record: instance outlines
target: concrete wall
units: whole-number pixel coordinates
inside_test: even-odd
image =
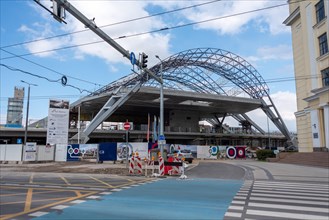
[[[178,110],[174,110],[169,112],[169,123],[172,131],[179,132],[179,131],[184,132],[199,132],[199,123],[200,117],[198,112],[193,112]]]

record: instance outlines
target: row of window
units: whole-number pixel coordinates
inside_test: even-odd
[[[316,22],[318,23],[325,19],[326,18],[325,11],[324,0],[320,0],[315,6],[316,16]],[[319,44],[319,48],[320,56],[324,55],[324,54],[328,53],[328,46],[327,33],[325,33],[318,37]],[[323,86],[329,86],[329,67],[321,71],[322,81]]]
[[[325,19],[326,18],[325,11],[324,0],[320,0],[315,6],[316,18],[316,22],[318,23]],[[324,55],[324,54],[328,53],[328,46],[327,37],[327,33],[325,33],[318,37],[319,44],[319,48],[320,56]]]

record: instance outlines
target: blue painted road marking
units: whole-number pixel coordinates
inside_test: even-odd
[[[52,212],[35,219],[129,219],[223,219],[226,211],[235,195],[239,190],[243,182],[242,180],[197,179],[189,180],[165,179],[164,180],[134,187],[117,192],[113,192],[113,194],[101,197],[101,201],[91,200],[63,209],[61,213]]]

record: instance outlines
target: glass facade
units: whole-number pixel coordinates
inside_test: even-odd
[[[23,110],[24,100],[23,102],[24,94],[24,88],[19,88],[15,87],[14,97],[12,98],[8,98],[7,120],[6,124],[15,124],[22,125],[23,114]]]

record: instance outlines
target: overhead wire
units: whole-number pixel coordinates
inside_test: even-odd
[[[20,69],[10,66],[0,63],[0,66],[2,66],[12,71],[16,71],[21,72],[25,74],[33,76],[39,78],[44,79],[50,82],[61,83],[61,79],[55,80],[50,79],[46,77],[38,75],[39,74],[36,74]],[[91,93],[92,93],[92,92],[85,89],[82,89],[78,87],[74,86],[70,84],[65,84],[65,86],[71,87],[80,91],[80,93],[86,92]]]
[[[70,78],[74,79],[78,81],[90,84],[97,86],[105,86],[100,84],[99,84],[85,80],[78,78],[70,76],[66,74],[61,73],[57,71],[45,66],[30,60],[23,57],[15,54],[2,48],[0,48],[0,50],[1,50],[14,56],[22,59],[33,64],[38,66],[47,70],[55,73],[62,76],[66,76]]]
[[[181,28],[198,24],[224,19],[232,17],[239,16],[252,13],[271,9],[285,6],[289,4],[293,4],[290,2],[285,3],[261,8],[247,11],[233,14],[224,16],[217,17],[200,21],[192,22],[184,24],[174,26],[170,27],[166,27],[155,30],[154,30],[127,35],[112,38],[114,39],[112,40],[117,40],[129,38],[149,34],[175,29]],[[101,43],[105,41],[101,40],[97,40],[99,41],[95,41],[81,44],[67,46],[48,50],[29,53],[18,55],[19,57],[26,56],[43,53],[50,52],[52,52],[65,49],[69,49],[77,47],[84,46]],[[10,57],[5,57],[0,59],[1,60],[2,60],[14,58],[17,56],[14,56]]]

